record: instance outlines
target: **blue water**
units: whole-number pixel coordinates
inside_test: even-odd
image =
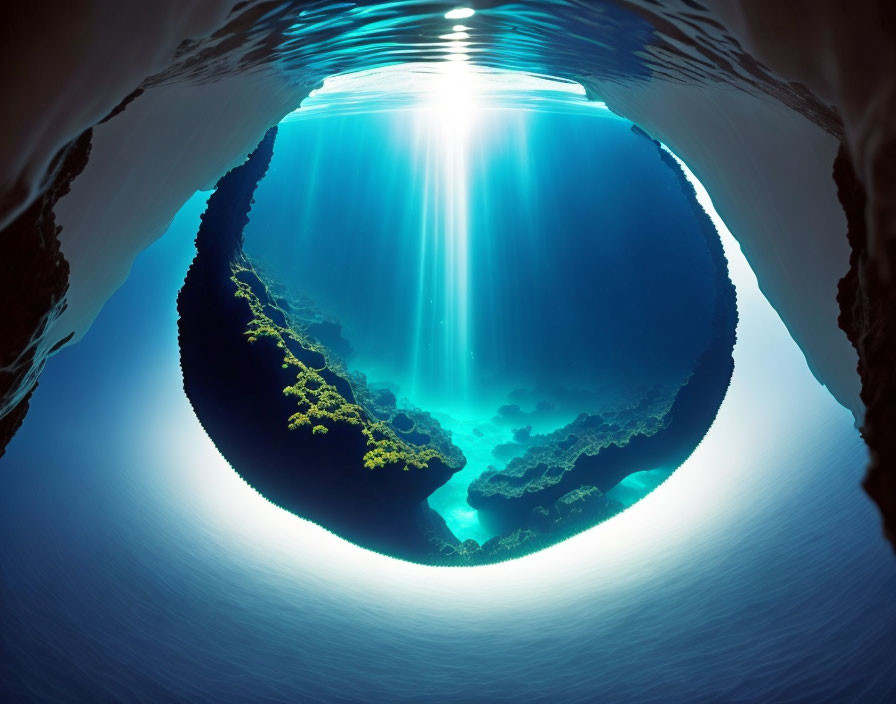
[[[257,45],[272,35],[278,38],[271,56],[284,71],[305,84],[316,85],[335,75],[380,68],[408,62],[424,63],[449,61],[571,79],[590,75],[635,82],[648,77],[655,61],[645,49],[655,33],[653,26],[641,15],[618,4],[589,0],[526,0],[522,2],[492,2],[480,6],[470,18],[456,19],[446,16],[451,3],[428,0],[409,0],[357,3],[336,3],[319,0],[278,3],[256,20],[251,42],[238,48],[238,53],[258,49],[263,56],[267,47]],[[201,75],[202,66],[190,68]]]
[[[446,570],[405,563],[363,550],[267,503],[233,472],[200,427],[181,387],[174,301],[190,261],[204,194],[194,196],[163,238],[139,258],[127,283],[109,302],[83,341],[49,361],[24,425],[0,462],[0,687],[8,701],[595,702],[890,702],[896,699],[895,609],[896,570],[875,511],[857,485],[868,457],[849,416],[813,378],[800,351],[762,295],[734,240],[723,232],[740,314],[734,379],[716,422],[693,456],[654,492],[612,520],[540,553],[496,566]],[[649,30],[613,6],[577,0],[516,4],[482,11],[470,22],[483,62],[520,64],[549,74],[562,63],[572,75],[589,67],[635,79],[643,70],[636,56]],[[417,36],[432,23],[415,16],[422,6],[442,27],[444,7],[418,3],[380,3],[377,8],[318,2],[296,23],[295,8],[284,2],[272,11],[296,24],[297,41],[282,52],[285,70],[319,58],[313,77],[395,59],[397,32]],[[384,31],[365,37],[364,23],[377,24]],[[374,47],[372,55],[358,57],[363,44]]]
[[[890,550],[879,536],[878,516],[857,485],[867,456],[848,415],[812,377],[801,354],[762,295],[732,240],[726,240],[741,313],[734,379],[718,420],[693,458],[656,491],[620,516],[549,550],[501,565],[458,570],[411,565],[364,551],[263,501],[229,468],[199,426],[180,387],[174,299],[193,253],[192,241],[204,203],[201,194],[190,202],[161,241],[140,257],[128,282],[107,305],[84,341],[50,361],[25,424],[0,463],[5,485],[0,497],[0,644],[0,676],[7,699],[165,701],[453,702],[498,701],[644,702],[723,701],[887,702],[896,695],[896,658],[891,647],[896,618],[892,605],[896,574]]]
[[[415,103],[358,113],[339,109],[338,99],[317,97],[310,119],[301,110],[281,125],[270,171],[257,190],[244,246],[270,279],[284,285],[283,295],[298,294],[341,325],[345,362],[374,384],[391,388],[403,404],[432,412],[467,457],[467,466],[428,499],[458,538],[483,541],[493,536],[466,501],[467,486],[487,468],[501,468],[526,449],[514,436],[552,432],[582,414],[631,407],[653,386],[674,390],[685,381],[708,343],[716,294],[713,264],[689,204],[674,174],[659,158],[655,144],[631,131],[632,124],[586,101],[566,84],[555,84],[550,109],[514,110],[484,93],[491,84],[471,73],[453,74],[444,99],[454,111],[432,109],[425,94]],[[515,75],[487,74],[506,88]],[[546,102],[552,86],[545,81],[540,94]]]

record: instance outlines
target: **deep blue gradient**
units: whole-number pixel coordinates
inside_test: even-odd
[[[548,433],[569,423],[579,415],[635,406],[649,388],[658,387],[671,394],[687,380],[708,343],[717,293],[715,268],[695,217],[674,171],[662,162],[652,141],[632,132],[632,124],[580,99],[580,109],[562,114],[504,109],[457,111],[449,119],[425,109],[315,117],[281,124],[271,168],[256,192],[244,247],[271,279],[312,300],[321,313],[337,319],[352,350],[346,363],[373,383],[393,389],[400,401],[435,414],[468,459],[466,468],[429,499],[459,539],[493,537],[466,502],[466,487],[488,467],[501,468],[526,446],[513,443],[515,430]]]
[[[455,183],[428,183],[444,179],[441,154],[426,153],[434,140],[415,135],[414,113],[385,113],[282,124],[271,169],[257,191],[244,247],[277,279],[311,296],[323,311],[338,318],[361,359],[360,369],[405,388],[417,386],[423,401],[469,394],[473,400],[507,401],[507,393],[523,385],[563,385],[587,390],[685,379],[707,340],[712,294],[711,264],[679,185],[650,142],[631,133],[630,123],[595,109],[588,115],[498,112],[475,130],[467,147],[471,162]],[[449,318],[460,296],[467,296],[468,340],[460,360],[446,360],[460,325]],[[445,219],[464,218],[464,243],[453,243]],[[460,256],[465,252],[468,276],[445,274]],[[457,388],[465,372],[470,389]],[[465,366],[446,376],[446,365]],[[443,202],[453,197],[465,203]]]
[[[801,355],[763,298],[730,237],[726,241],[741,312],[735,377],[718,419],[695,455],[655,492],[623,514],[581,536],[521,560],[486,568],[442,569],[411,565],[368,553],[264,502],[227,467],[198,425],[179,385],[174,299],[193,253],[191,244],[204,198],[196,196],[160,242],[140,257],[128,282],[108,304],[84,341],[51,359],[25,424],[0,464],[5,489],[0,495],[0,643],[0,681],[8,699],[166,701],[458,702],[497,701],[645,702],[714,701],[888,702],[896,696],[896,659],[892,647],[896,572],[875,511],[858,486],[866,453],[849,417],[813,379]]]

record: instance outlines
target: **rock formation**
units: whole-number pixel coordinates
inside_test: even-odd
[[[61,228],[56,222],[54,209],[59,199],[68,193],[72,182],[84,168],[90,152],[91,131],[89,130],[57,153],[48,171],[49,183],[41,195],[13,219],[3,232],[3,254],[0,266],[0,301],[5,305],[0,322],[0,419],[0,457],[23,420],[28,408],[29,401],[48,356],[70,339],[74,333],[56,340],[46,333],[65,308],[69,269],[68,264],[60,251],[58,238]]]
[[[840,283],[838,297],[841,308],[840,325],[859,352],[858,370],[862,381],[862,400],[866,408],[862,432],[870,451],[870,462],[863,486],[879,507],[884,517],[884,531],[889,540],[896,544],[896,453],[896,371],[896,291],[889,285],[871,255],[866,219],[867,195],[855,172],[847,151],[843,147],[834,165],[834,178],[838,185],[838,194],[847,217],[849,242],[852,248],[849,271]]]
[[[245,162],[222,177],[209,201],[197,235],[197,254],[178,298],[180,348],[185,390],[202,425],[232,466],[267,499],[365,546],[405,557],[422,559],[431,549],[426,533],[441,522],[424,500],[464,464],[463,457],[432,418],[409,410],[397,411],[393,400],[368,390],[362,379],[349,376],[323,346],[314,343],[278,304],[242,250],[243,230],[249,219],[253,195],[270,164],[276,132],[273,127]]]
[[[760,0],[748,3],[682,0],[615,0],[586,25],[602,35],[593,43],[565,44],[569,31],[538,45],[555,49],[537,57],[537,70],[578,80],[590,93],[673,149],[706,185],[719,211],[745,252],[763,289],[803,351],[814,373],[857,418],[873,452],[868,486],[893,526],[895,463],[887,441],[893,392],[889,348],[896,223],[893,195],[896,184],[896,26],[892,4],[870,0],[846,4],[835,0]],[[3,286],[2,358],[6,366],[1,411],[9,435],[21,419],[26,398],[47,356],[65,339],[77,340],[124,277],[135,255],[162,233],[171,217],[196,189],[210,186],[328,74],[370,66],[381,59],[356,51],[323,56],[325,46],[363,23],[362,15],[344,7],[316,8],[298,30],[291,29],[305,2],[155,2],[124,13],[112,0],[76,0],[32,7],[20,4],[4,24],[0,78],[5,107],[0,143],[0,219],[4,277],[34,261],[30,291],[16,284]],[[62,200],[55,156],[93,127],[88,165]],[[830,169],[842,143],[845,152],[838,169],[841,193],[864,194],[863,206],[848,204],[850,239]],[[17,219],[37,204],[38,212],[54,211],[68,276],[53,244],[42,237],[48,218]],[[610,72],[589,61],[588,51],[625,44],[625,59]],[[838,328],[837,281],[850,271],[841,293],[844,324],[859,357]],[[530,69],[518,56],[488,55],[489,60],[509,68]],[[641,19],[637,33],[621,31],[619,8]],[[9,366],[26,348],[33,351],[26,374]],[[326,12],[346,12],[344,23],[312,22]],[[425,20],[394,30],[426,37]],[[566,12],[587,15],[595,5],[572,3]],[[32,310],[18,321],[9,311],[24,304]],[[860,362],[863,405],[858,396],[857,358]],[[477,2],[482,11],[501,3]]]
[[[647,394],[635,408],[608,414],[583,414],[570,424],[548,435],[529,439],[529,447],[524,455],[511,460],[504,470],[486,472],[470,486],[469,502],[505,532],[517,529],[539,532],[535,524],[543,521],[543,514],[578,492],[606,493],[628,475],[642,470],[663,468],[674,469],[684,462],[709,429],[728,388],[734,365],[732,355],[737,319],[735,293],[728,276],[727,265],[718,236],[707,215],[697,203],[693,189],[672,157],[657,142],[656,147],[661,160],[672,170],[692,207],[694,218],[715,266],[715,302],[710,343],[697,361],[690,378],[669,396],[656,389]],[[595,522],[605,517],[602,511],[595,514]],[[635,132],[647,137],[638,127]]]

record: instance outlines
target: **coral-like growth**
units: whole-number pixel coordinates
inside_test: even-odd
[[[327,379],[335,375],[346,381],[344,368],[331,369],[326,348],[303,335],[299,328],[290,326],[286,314],[271,302],[264,303],[250,284],[250,280],[260,281],[258,274],[244,256],[231,263],[231,280],[236,288],[234,296],[246,302],[251,312],[251,317],[244,334],[248,343],[253,344],[264,338],[272,340],[283,355],[281,368],[295,370],[295,382],[282,390],[284,394],[295,399],[298,410],[288,418],[288,429],[295,430],[310,427],[314,435],[326,434],[330,424],[345,424],[358,427],[365,438],[368,449],[361,460],[366,469],[382,468],[391,465],[401,466],[403,470],[426,469],[431,461],[438,460],[448,464],[458,461],[459,453],[449,459],[433,446],[420,447],[402,439],[387,422],[375,418],[366,408],[343,395],[335,384]],[[324,364],[316,369],[301,358],[308,359],[309,352]],[[355,387],[363,387],[363,377],[356,374],[352,380]],[[363,397],[372,398],[371,393],[364,393]],[[277,316],[284,324],[274,321]],[[407,412],[398,415],[407,418]]]
[[[716,297],[709,343],[696,362],[689,378],[671,393],[657,389],[650,392],[637,406],[620,413],[583,414],[566,427],[548,435],[528,437],[526,454],[512,460],[504,470],[486,472],[469,487],[468,502],[505,535],[525,536],[526,532],[553,520],[550,514],[572,502],[576,507],[595,491],[602,495],[630,474],[647,469],[673,470],[686,460],[710,427],[725,395],[733,370],[732,352],[737,320],[736,296],[727,271],[727,264],[717,232],[697,201],[692,187],[673,158],[652,139],[661,160],[672,170],[692,210],[696,226],[715,265],[715,283]],[[602,509],[594,514],[605,517],[613,512]],[[643,131],[633,128],[638,135],[650,139]]]
[[[438,515],[427,506],[425,499],[463,465],[463,457],[445,432],[426,413],[397,407],[391,394],[368,388],[363,376],[350,374],[332,351],[313,336],[312,330],[329,337],[343,353],[351,347],[339,343],[338,325],[321,325],[321,320],[308,321],[282,297],[277,297],[242,250],[244,228],[249,219],[255,189],[268,170],[277,129],[271,129],[245,163],[224,175],[208,202],[196,239],[197,253],[178,298],[180,351],[185,390],[201,423],[222,454],[249,484],[272,502],[368,548],[410,559],[429,561],[433,550],[428,535],[440,535],[448,543],[454,539]]]

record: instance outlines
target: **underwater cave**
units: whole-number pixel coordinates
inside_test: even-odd
[[[179,298],[181,356],[186,393],[206,431],[236,470],[266,498],[366,547],[427,563],[465,565],[510,559],[557,542],[616,514],[682,463],[709,429],[730,381],[737,306],[720,239],[676,159],[638,128],[586,99],[581,86],[470,68],[461,61],[344,77],[335,88],[324,88],[267,135],[248,161],[220,181],[198,229],[197,257]]]
[[[0,693],[8,701],[832,701],[891,701],[896,694],[894,571],[894,310],[896,17],[886,2],[750,3],[636,0],[176,2],[122,6],[102,0],[11,8],[3,33],[5,113],[2,119],[0,465],[4,480],[0,558]]]

